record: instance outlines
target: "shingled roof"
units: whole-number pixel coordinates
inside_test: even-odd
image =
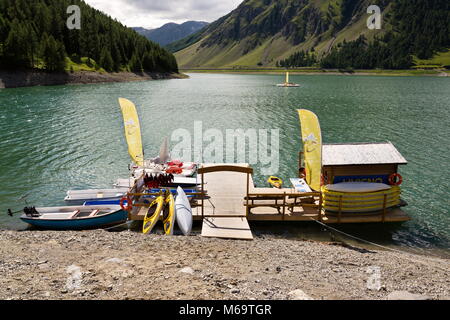
[[[341,144],[323,144],[323,166],[352,165],[365,165],[388,164],[407,164],[407,161],[400,153],[390,141],[385,143],[363,143]]]

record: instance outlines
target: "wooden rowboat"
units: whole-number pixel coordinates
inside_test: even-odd
[[[46,207],[38,208],[30,207],[24,208],[24,214],[19,218],[23,221],[33,226],[44,229],[55,230],[73,230],[96,229],[120,224],[125,222],[128,218],[128,212],[123,210],[120,206],[66,206],[64,207]]]

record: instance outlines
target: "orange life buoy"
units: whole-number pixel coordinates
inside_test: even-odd
[[[133,207],[131,198],[129,196],[125,196],[121,198],[120,203],[120,207],[125,211],[131,211]],[[127,205],[125,207],[125,201],[127,201]]]
[[[400,186],[402,184],[403,180],[402,176],[401,175],[397,173],[394,173],[389,176],[389,184],[395,186]]]

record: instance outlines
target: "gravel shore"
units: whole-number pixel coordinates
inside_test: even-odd
[[[253,241],[240,241],[202,238],[198,235],[188,237],[155,235],[143,235],[134,231],[111,232],[100,230],[80,232],[15,231],[0,231],[0,299],[152,299],[311,299],[386,299],[412,293],[414,299],[447,299],[450,295],[450,260],[393,252],[369,250],[332,243],[322,243],[307,241],[287,240],[269,236],[259,236]]]
[[[164,79],[176,79],[185,78],[188,77],[182,74],[168,73],[135,73],[129,72],[109,73],[105,73],[82,71],[71,73],[50,73],[34,71],[0,71],[0,88],[10,88],[36,86],[60,85],[71,84],[85,84],[102,83],[123,82],[140,81]]]

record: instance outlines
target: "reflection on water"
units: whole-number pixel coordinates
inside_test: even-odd
[[[297,173],[298,152],[301,148],[299,123],[296,108],[307,108],[316,113],[320,119],[324,142],[374,142],[391,141],[410,163],[399,168],[404,180],[402,197],[410,204],[405,210],[414,219],[399,226],[383,225],[367,225],[338,226],[350,233],[381,244],[426,249],[441,248],[448,249],[450,237],[448,199],[450,163],[448,153],[450,100],[449,79],[429,77],[293,76],[293,81],[302,84],[301,88],[276,88],[281,77],[273,75],[230,75],[192,74],[191,79],[96,85],[41,87],[0,90],[0,106],[3,112],[0,118],[0,227],[20,229],[27,226],[5,214],[7,208],[18,209],[27,203],[35,205],[64,205],[63,199],[68,189],[109,188],[118,177],[127,177],[129,159],[117,97],[129,98],[136,103],[140,117],[146,155],[150,158],[158,153],[161,141],[175,130],[183,128],[193,133],[195,121],[202,121],[204,130],[212,128],[221,130],[245,128],[264,129],[280,129],[280,171],[274,174],[287,181]],[[257,236],[267,234],[286,237],[331,239],[330,232],[324,232],[320,226],[290,223],[266,227],[252,226]],[[259,186],[266,186],[267,177],[260,174],[259,165],[255,165],[255,183]],[[25,201],[17,199],[27,193]]]

